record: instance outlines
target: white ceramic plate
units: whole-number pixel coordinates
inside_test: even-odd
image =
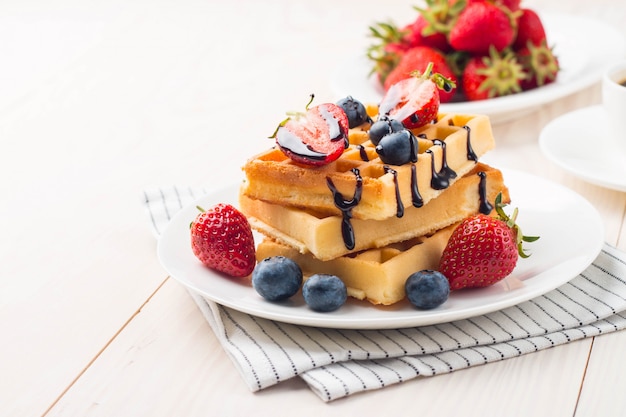
[[[233,186],[207,196],[180,211],[172,220],[160,238],[158,246],[158,257],[169,274],[185,286],[218,303],[249,314],[287,323],[332,328],[367,329],[398,328],[427,325],[471,317],[511,306],[543,294],[567,282],[585,269],[598,255],[604,240],[603,224],[598,212],[585,199],[565,187],[516,171],[503,171],[514,202],[509,208],[520,207],[518,222],[526,235],[541,235],[539,240],[526,246],[533,251],[528,259],[520,259],[514,272],[500,283],[484,289],[454,291],[443,306],[427,311],[416,310],[406,300],[390,307],[376,307],[364,301],[350,300],[337,311],[330,313],[316,313],[307,307],[300,293],[284,303],[273,303],[263,300],[251,286],[249,279],[233,279],[217,273],[203,266],[194,256],[190,247],[189,225],[197,213],[196,205],[208,207],[219,202],[236,203],[238,186]]]
[[[608,117],[601,105],[576,110],[556,118],[543,128],[539,138],[540,148],[546,157],[565,170],[590,183],[619,191],[626,191],[626,156],[619,153],[612,143],[608,129]]]
[[[626,52],[626,41],[620,32],[603,22],[579,16],[541,14],[546,29],[549,45],[553,47],[562,68],[555,83],[519,94],[473,102],[446,103],[441,105],[441,112],[489,115],[494,123],[510,120],[522,114],[536,110],[537,106],[560,98],[589,86],[600,80],[603,72],[611,63],[622,58]],[[369,76],[371,63],[364,54],[349,59],[336,69],[331,80],[331,88],[338,97],[350,95],[363,102],[378,103],[382,99],[383,90],[375,76]]]

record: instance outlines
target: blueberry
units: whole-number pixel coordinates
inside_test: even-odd
[[[369,130],[369,138],[372,143],[376,146],[383,137],[388,134],[393,132],[400,131],[405,129],[404,125],[400,121],[393,119],[391,119],[387,116],[384,115],[379,117],[377,121],[372,124]]]
[[[396,165],[402,165],[416,160],[417,156],[417,140],[411,131],[405,129],[400,131],[389,133],[382,138],[375,149],[380,158],[385,164]]]
[[[371,122],[371,120],[367,113],[364,105],[360,101],[356,100],[350,96],[342,99],[336,103],[336,104],[343,109],[347,116],[349,124],[349,128],[353,128],[361,125],[367,122]]]
[[[275,256],[266,258],[258,263],[252,273],[252,284],[256,291],[264,298],[270,301],[279,301],[284,300],[296,294],[301,286],[303,279],[302,271],[295,261],[282,256]]]
[[[437,271],[427,270],[423,270],[410,275],[405,283],[405,291],[410,302],[417,308],[426,310],[435,308],[441,305],[448,299],[450,292],[449,282],[445,276]]]
[[[341,279],[336,276],[327,274],[316,274],[307,279],[302,288],[304,300],[312,310],[320,312],[328,312],[336,310],[346,302],[347,298],[347,290],[345,285]]]

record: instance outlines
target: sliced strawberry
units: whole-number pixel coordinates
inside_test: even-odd
[[[455,83],[439,74],[432,74],[433,63],[429,63],[423,74],[417,73],[412,77],[400,81],[389,88],[379,105],[379,114],[402,122],[405,127],[411,129],[417,128],[432,122],[437,116],[440,103],[439,90],[450,91],[456,87]]]
[[[250,225],[246,217],[230,204],[218,204],[205,211],[199,208],[201,211],[190,225],[192,250],[196,257],[206,266],[234,277],[245,277],[252,273],[256,263],[254,239]]]
[[[427,67],[430,62],[434,65],[432,71],[440,74],[456,83],[456,78],[454,73],[448,65],[446,58],[441,52],[433,48],[425,46],[420,46],[408,49],[396,67],[388,76],[384,84],[385,92],[392,86],[403,79],[414,77],[414,72]],[[451,101],[456,91],[453,88],[450,92],[440,91],[440,102],[445,103]]]
[[[304,113],[289,113],[289,117],[279,124],[278,128],[271,137],[275,139],[278,146],[289,158],[298,163],[310,166],[320,166],[325,165],[337,159],[349,145],[348,139],[349,123],[347,116],[343,109],[334,103],[325,103],[309,108],[315,96],[312,95]]]

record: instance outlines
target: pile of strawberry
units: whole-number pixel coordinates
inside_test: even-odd
[[[458,89],[441,94],[441,102],[479,100],[509,95],[536,88],[554,82],[559,71],[558,60],[548,42],[542,21],[535,11],[522,7],[521,0],[425,0],[427,7],[423,8],[414,7],[418,14],[413,22],[401,28],[389,23],[379,23],[369,29],[375,42],[368,50],[368,57],[374,64],[372,71],[377,75],[385,91],[398,81],[410,77],[413,70],[424,68],[430,62],[434,63],[434,71],[456,82]]]

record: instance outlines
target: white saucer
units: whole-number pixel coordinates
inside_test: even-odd
[[[617,151],[611,141],[610,134],[607,124],[607,115],[601,106],[597,105],[570,112],[557,118],[544,127],[539,138],[539,146],[546,157],[559,166],[580,178],[593,184],[620,191],[626,191],[626,156]]]

